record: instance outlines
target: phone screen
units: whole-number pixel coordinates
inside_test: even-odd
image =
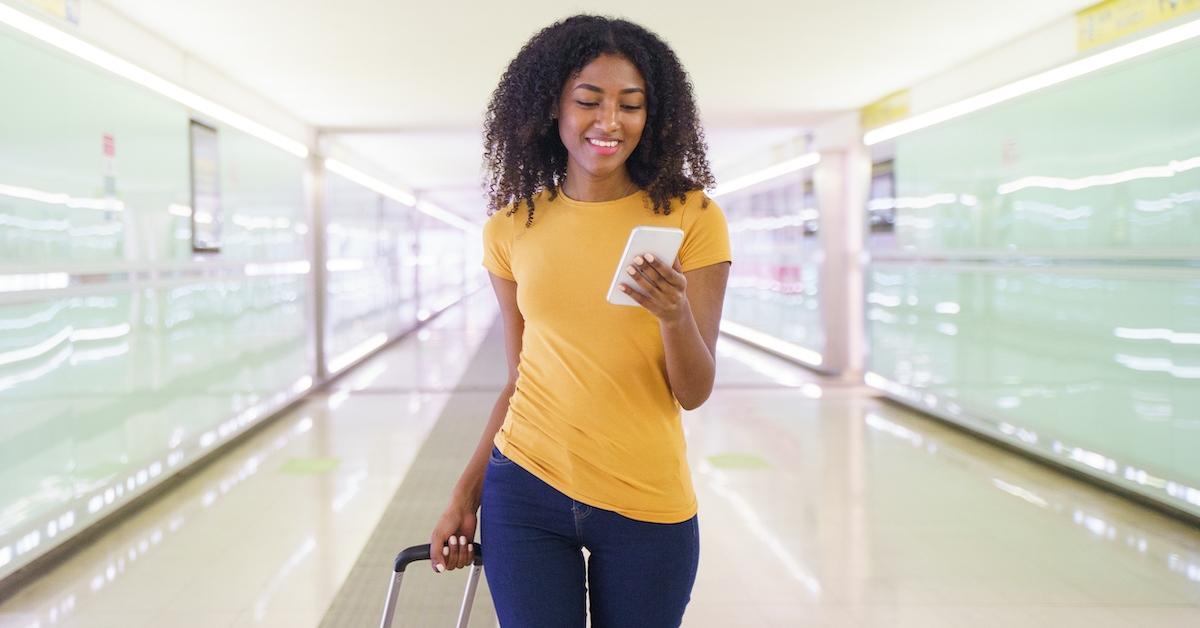
[[[607,301],[615,305],[638,306],[640,305],[625,293],[617,289],[622,282],[636,285],[634,278],[628,275],[624,269],[634,264],[633,260],[637,255],[651,254],[657,259],[669,264],[673,264],[685,233],[680,229],[674,228],[639,226],[632,230],[616,269],[608,291]]]

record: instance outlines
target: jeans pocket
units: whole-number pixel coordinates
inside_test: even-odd
[[[497,447],[493,446],[489,459],[490,464],[499,466],[504,465],[512,464],[511,460],[499,451]]]

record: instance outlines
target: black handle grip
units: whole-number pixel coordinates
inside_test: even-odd
[[[394,573],[403,573],[408,565],[414,562],[430,559],[430,544],[424,544],[410,547],[404,550],[397,555],[394,564]],[[477,566],[482,566],[483,558],[483,554],[482,545],[478,543],[472,543],[474,550],[473,564]]]

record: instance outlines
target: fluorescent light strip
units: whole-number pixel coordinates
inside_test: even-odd
[[[291,275],[304,275],[309,273],[312,265],[306,260],[295,260],[297,261],[262,263],[247,263],[243,269],[244,276],[268,276]]]
[[[269,128],[216,103],[198,95],[76,37],[4,4],[0,4],[0,22],[23,33],[169,98],[195,111],[262,140],[300,158],[305,158],[310,154],[306,145]]]
[[[54,290],[66,288],[70,285],[70,274],[63,272],[55,272],[53,273],[0,274],[0,293],[7,292],[21,292],[37,290]]]
[[[362,270],[365,266],[364,260],[357,258],[336,258],[327,260],[326,267],[327,271],[332,272],[341,272]]]
[[[450,225],[465,231],[476,232],[480,232],[481,228],[477,225],[461,218],[454,214],[427,200],[422,200],[417,203],[416,209],[434,218],[442,221]]]
[[[789,227],[803,227],[808,221],[819,220],[820,215],[818,210],[808,208],[799,210],[797,214],[781,216],[754,218],[748,218],[729,222],[728,229],[730,233],[750,231],[767,231]]]
[[[864,144],[870,146],[971,113],[1056,84],[1088,74],[1123,62],[1200,36],[1200,19],[1190,22],[1066,64],[963,100],[867,132],[863,138]]]
[[[823,360],[822,356],[816,352],[785,341],[751,328],[723,319],[718,323],[721,331],[741,340],[770,350],[814,367],[822,365]]]
[[[1173,160],[1165,165],[1157,166],[1145,166],[1103,175],[1094,175],[1073,179],[1045,176],[1029,176],[998,185],[997,194],[1004,195],[1030,188],[1041,188],[1076,191],[1093,187],[1115,185],[1137,180],[1160,178],[1168,178],[1200,167],[1200,156],[1183,160]]]
[[[894,198],[888,197],[875,199],[868,201],[868,211],[885,211],[891,209],[925,209],[941,205],[957,203],[969,207],[978,206],[979,202],[977,197],[965,194],[961,195],[950,193],[941,193],[920,197],[898,197]]]
[[[406,206],[415,207],[417,200],[412,193],[390,185],[372,177],[342,162],[328,157],[324,162],[325,168],[349,180],[390,198]]]
[[[1134,340],[1159,340],[1174,344],[1200,345],[1200,333],[1179,332],[1164,328],[1134,328],[1118,327],[1113,330],[1113,335],[1118,338]]]
[[[469,222],[454,214],[447,211],[428,201],[420,201],[410,192],[396,187],[368,175],[342,162],[328,157],[324,162],[325,168],[351,181],[392,199],[401,204],[415,209],[461,230],[477,232],[481,230],[479,226]]]
[[[0,184],[0,195],[14,198],[30,200],[47,204],[62,205],[71,208],[93,209],[105,211],[120,212],[125,209],[124,203],[117,199],[73,197],[64,193],[49,192],[32,188]]]
[[[750,174],[739,177],[718,186],[713,190],[712,196],[717,197],[750,187],[757,184],[814,166],[820,162],[820,155],[814,152],[805,154],[771,166]]]

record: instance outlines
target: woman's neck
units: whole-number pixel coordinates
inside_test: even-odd
[[[626,171],[622,170],[602,179],[586,175],[578,176],[568,171],[560,190],[569,198],[577,201],[588,202],[600,202],[616,200],[627,196],[636,190],[636,186]]]

